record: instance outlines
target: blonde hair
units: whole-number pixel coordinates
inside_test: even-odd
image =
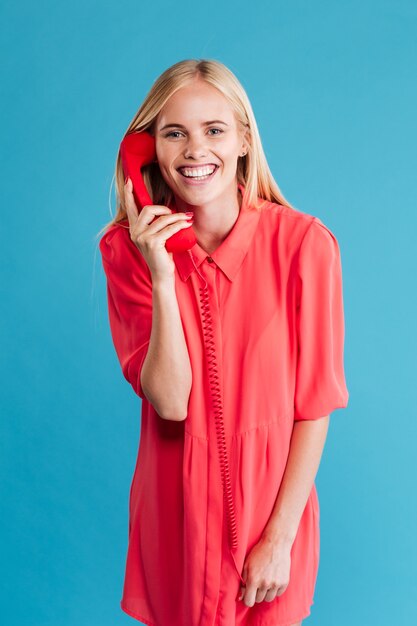
[[[271,173],[264,153],[255,117],[248,97],[243,87],[231,70],[217,60],[197,59],[188,59],[176,63],[168,68],[156,79],[125,133],[147,131],[154,135],[154,127],[157,116],[169,98],[178,90],[193,80],[200,79],[217,88],[229,101],[239,124],[246,129],[247,152],[244,157],[239,158],[237,168],[237,181],[245,186],[245,199],[249,205],[259,210],[262,204],[258,206],[257,198],[294,208],[284,197]],[[172,191],[163,179],[157,163],[152,163],[142,168],[143,179],[154,204],[169,205],[173,198]],[[98,237],[111,226],[127,218],[127,214],[124,203],[124,176],[119,149],[117,156],[115,172],[117,211],[115,217],[102,228],[96,236]]]

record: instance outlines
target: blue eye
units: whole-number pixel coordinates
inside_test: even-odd
[[[173,138],[177,138],[178,135],[183,134],[179,131],[171,131],[164,136],[167,137],[171,137],[176,136]],[[218,131],[213,135],[217,136],[216,135],[224,133],[225,132],[221,129],[217,128],[212,128],[208,130],[210,131]]]
[[[169,137],[175,134],[176,132],[177,134],[181,131],[173,131],[169,132],[169,133],[165,135],[165,137]]]

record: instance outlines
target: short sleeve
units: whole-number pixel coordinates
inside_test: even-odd
[[[294,420],[309,420],[324,417],[337,408],[345,408],[348,403],[349,393],[346,386],[344,370],[344,318],[341,259],[339,246],[334,234],[315,216],[302,239],[298,255],[296,327],[298,344],[294,409]]]
[[[152,283],[150,271],[145,260],[136,246],[132,241],[128,229],[115,224],[102,237],[99,243],[103,266],[107,281],[107,289],[108,311],[111,333],[114,345],[124,376],[138,396],[143,399],[145,398],[141,385],[140,378],[143,363],[145,359],[150,339],[152,320]]]

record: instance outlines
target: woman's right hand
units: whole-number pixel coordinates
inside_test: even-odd
[[[168,207],[161,205],[147,205],[139,211],[135,203],[131,179],[129,177],[124,186],[124,194],[125,204],[129,225],[130,237],[145,258],[151,272],[153,280],[157,279],[172,278],[175,271],[175,264],[173,260],[173,254],[167,251],[165,245],[168,238],[181,229],[190,227],[194,221],[188,219],[184,212],[173,213]],[[156,216],[161,216],[154,220]]]

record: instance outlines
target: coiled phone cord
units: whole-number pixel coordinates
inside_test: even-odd
[[[213,402],[217,441],[221,471],[224,497],[226,504],[226,513],[228,525],[228,538],[231,555],[238,575],[242,583],[245,584],[236,563],[232,550],[237,548],[238,544],[236,518],[230,474],[230,470],[227,453],[223,415],[222,397],[217,366],[215,347],[215,343],[213,335],[212,320],[209,302],[209,293],[207,283],[195,264],[191,250],[187,250],[198,274],[205,284],[199,288],[200,294],[200,298],[203,320],[203,331],[205,350],[208,362],[208,369],[211,394]]]

